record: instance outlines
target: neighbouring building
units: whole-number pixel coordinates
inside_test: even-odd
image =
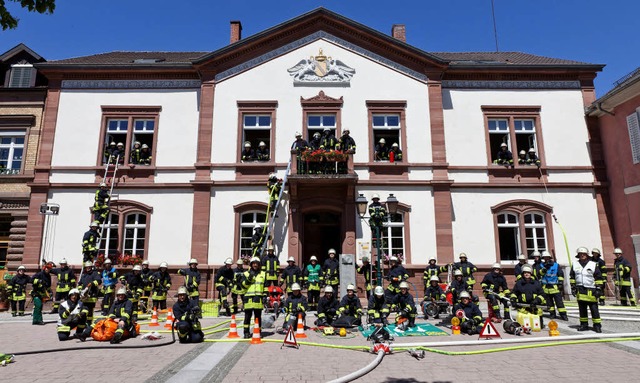
[[[35,69],[34,64],[47,61],[24,44],[20,44],[0,55],[0,266],[4,266],[8,263],[16,267],[22,262],[30,200],[30,190],[29,183],[33,182],[43,120],[44,104],[47,93],[47,79]],[[34,216],[34,226],[42,219]]]
[[[315,254],[323,262],[329,248],[361,258],[373,251],[371,229],[357,213],[355,200],[362,194],[370,203],[374,193],[384,202],[392,193],[400,203],[382,229],[383,253],[400,255],[421,295],[422,271],[430,256],[436,256],[440,264],[455,262],[462,251],[484,272],[496,261],[511,268],[520,253],[549,250],[565,265],[578,246],[613,248],[603,197],[608,192],[598,172],[603,162],[589,151],[590,137],[583,110],[594,101],[593,79],[604,66],[516,52],[452,53],[424,51],[407,43],[404,25],[394,25],[389,36],[321,7],[244,39],[240,22],[231,22],[231,44],[212,52],[113,52],[41,63],[36,66],[50,80],[41,148],[31,196],[30,221],[39,219],[36,207],[45,202],[61,204],[52,254],[55,262],[64,256],[75,264],[81,263],[81,238],[92,218],[90,210],[98,183],[116,181],[112,209],[105,227],[101,252],[140,255],[155,265],[167,260],[173,270],[194,257],[206,270],[250,252],[250,238],[255,225],[265,225],[268,200],[266,184],[270,172],[288,176],[283,202],[274,226],[273,241],[282,263],[290,256],[303,265]],[[357,143],[356,153],[348,156],[308,154],[299,159],[290,150],[297,131],[308,141],[325,130],[339,139],[346,129]],[[36,263],[40,253],[43,225],[28,225],[25,262]],[[123,162],[115,175],[105,172],[105,150],[111,142],[124,144]],[[271,153],[261,161],[241,160],[247,142],[255,152],[262,141]],[[149,146],[151,158],[146,165],[133,158],[134,142]],[[378,145],[383,138],[386,148],[396,145],[404,153],[391,162]],[[514,166],[498,165],[502,143],[513,154]],[[517,162],[520,150],[530,159],[534,151],[540,161]],[[210,278],[202,289],[210,293],[213,288]]]
[[[598,133],[601,142],[598,149],[602,154],[606,168],[610,205],[607,210],[608,215],[612,224],[613,237],[615,245],[623,250],[623,255],[634,267],[633,276],[637,286],[640,257],[640,103],[640,67],[615,83],[614,88],[591,104],[587,110],[589,125]]]

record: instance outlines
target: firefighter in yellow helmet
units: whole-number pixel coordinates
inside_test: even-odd
[[[244,338],[246,339],[251,338],[251,334],[249,331],[249,327],[253,317],[258,319],[259,326],[261,329],[261,315],[264,307],[263,300],[263,294],[266,277],[265,272],[261,270],[261,263],[259,258],[253,257],[250,261],[250,269],[243,274],[242,283],[242,287],[246,290],[243,301],[243,305],[245,316],[243,324]]]

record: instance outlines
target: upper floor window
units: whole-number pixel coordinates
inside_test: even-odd
[[[539,107],[522,107],[518,106],[508,107],[500,107],[482,106],[484,112],[488,146],[488,155],[490,163],[509,166],[539,165],[543,152],[539,136]]]
[[[402,161],[406,159],[406,132],[404,127],[405,121],[405,113],[406,101],[367,101],[370,128],[369,135],[371,144],[370,161]]]
[[[336,135],[337,121],[335,114],[307,114],[307,136],[310,140],[316,132],[322,135],[325,129],[329,129],[334,136]]]
[[[640,163],[640,130],[639,115],[637,111],[627,117],[627,122],[630,141],[631,147],[632,159],[634,165]]]
[[[23,162],[23,157],[25,145],[25,131],[6,131],[0,130],[0,175],[9,175],[21,173]]]
[[[161,107],[109,107],[103,106],[104,131],[103,150],[101,154],[101,163],[113,162],[117,160],[122,164],[152,165],[154,161],[157,128]]]
[[[274,147],[275,111],[278,102],[272,101],[238,101],[239,117],[239,131],[240,145],[238,160],[243,162],[262,161],[271,161]]]
[[[11,68],[9,80],[8,87],[19,88],[25,88],[34,86],[35,82],[35,75],[36,71],[31,64],[16,64],[11,66]]]

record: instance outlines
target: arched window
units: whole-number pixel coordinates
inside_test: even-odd
[[[125,215],[124,236],[124,240],[123,253],[144,257],[146,234],[146,214],[142,213],[133,213]]]
[[[497,217],[498,237],[500,252],[500,260],[508,261],[517,260],[517,256],[521,253],[519,230],[519,223],[517,214],[507,213],[500,213]]]
[[[132,201],[119,200],[113,202],[110,206],[111,212],[103,226],[100,229],[102,234],[102,238],[100,242],[99,253],[105,254],[114,259],[119,255],[134,255],[145,259],[148,247],[147,236],[152,208],[143,204]]]

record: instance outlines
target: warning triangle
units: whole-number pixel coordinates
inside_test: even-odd
[[[282,346],[281,347],[286,345],[294,347],[299,348],[299,346],[297,342],[293,331],[293,327],[289,326],[287,333]]]
[[[480,333],[479,338],[483,338],[487,339],[496,337],[501,338],[501,337],[496,328],[493,324],[490,318],[487,318],[483,328]]]

